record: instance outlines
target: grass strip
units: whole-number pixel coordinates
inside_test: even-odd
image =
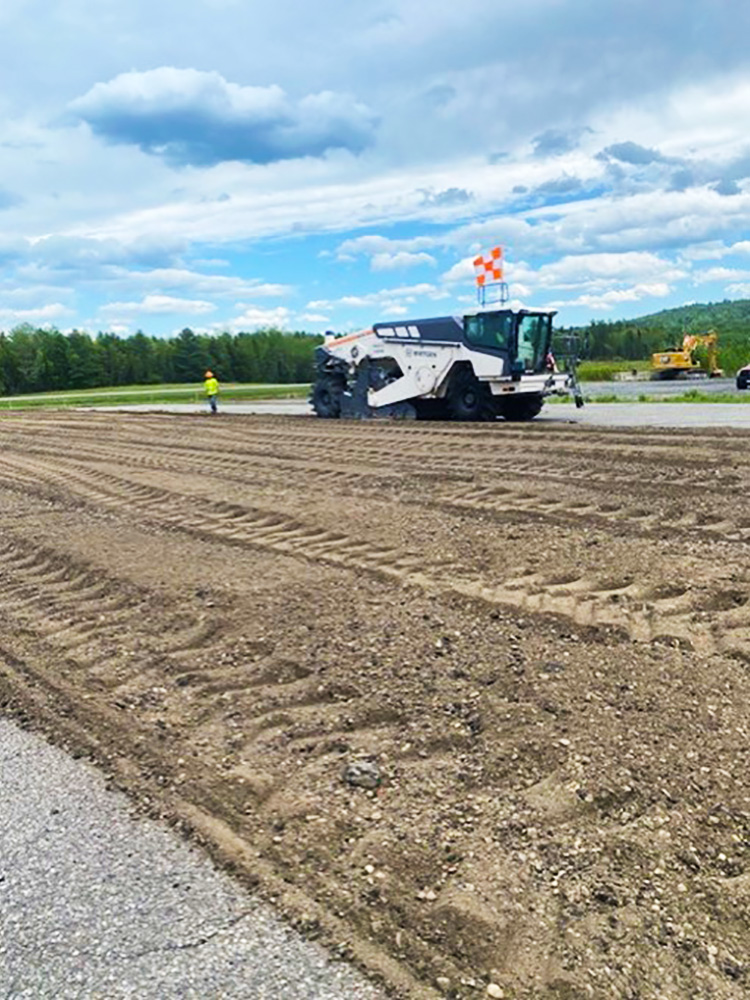
[[[115,390],[91,390],[84,392],[58,393],[5,400],[0,397],[0,410],[13,410],[35,408],[81,407],[100,405],[114,406],[125,405],[184,403],[204,404],[206,400],[204,392],[193,387],[186,388],[182,391],[162,391],[163,387],[155,387],[152,391],[146,390],[136,393],[131,391],[119,393]],[[254,401],[288,399],[306,399],[310,391],[310,385],[277,385],[271,386],[255,385],[241,386],[228,386],[220,392],[220,402],[239,401]]]

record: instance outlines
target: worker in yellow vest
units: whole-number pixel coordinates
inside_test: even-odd
[[[217,414],[217,399],[219,388],[219,384],[212,371],[207,369],[204,376],[205,380],[204,385],[206,395],[210,406],[210,410],[212,414]]]

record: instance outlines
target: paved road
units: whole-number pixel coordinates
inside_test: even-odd
[[[615,382],[583,382],[584,392],[588,395],[615,395],[627,399],[644,395],[660,397],[681,394],[692,389],[708,394],[736,393],[738,399],[748,394],[737,392],[734,378],[690,379],[670,381],[658,381],[642,380]],[[82,390],[81,393],[90,392],[93,397],[99,398],[130,396],[135,400],[140,396],[149,396],[158,391],[161,395],[184,394],[192,389],[198,394],[203,395],[202,385],[191,386],[187,385],[168,387],[144,386],[130,389]],[[19,401],[24,402],[39,400],[51,401],[63,400],[75,394],[70,391],[56,393],[31,394],[1,397],[3,405]],[[297,388],[304,383],[291,384],[264,384],[262,388]],[[226,383],[222,386],[226,391],[246,384]]]
[[[659,398],[681,395],[692,390],[708,395],[732,393],[740,400],[748,396],[748,391],[737,391],[734,378],[721,378],[692,379],[660,381],[641,380],[614,382],[587,382],[582,384],[585,396],[614,395],[626,399],[637,398],[642,395]]]
[[[750,430],[750,405],[739,403],[634,403],[592,403],[578,411],[570,404],[553,404],[546,407],[539,419],[554,421],[564,420],[592,426],[616,427],[719,428],[723,427]]]
[[[556,423],[578,423],[583,425],[613,427],[672,427],[677,428],[700,427],[725,427],[750,430],[750,403],[633,403],[592,403],[578,411],[573,404],[551,403],[546,405],[537,421]],[[220,409],[224,413],[254,414],[310,415],[310,407],[303,401],[286,401],[224,404]],[[160,404],[152,407],[129,405],[114,407],[95,407],[97,411],[108,410],[142,412],[146,409],[172,413],[204,413],[206,407],[192,404]]]
[[[615,382],[583,382],[584,393],[588,396],[615,395],[627,400],[644,395],[657,398],[680,395],[692,389],[708,394],[733,393],[739,400],[749,394],[737,391],[734,377],[715,379],[691,379],[671,381],[658,381],[642,380]],[[183,385],[167,388],[150,386],[128,389],[90,390],[92,398],[103,399],[110,397],[132,397],[135,404],[139,396],[147,397],[157,391],[163,395],[183,395],[193,389],[196,395],[203,395],[202,386]],[[0,400],[4,406],[14,402],[43,401],[53,402],[69,398],[73,393],[67,392],[3,396]],[[303,384],[267,384],[262,388],[297,388]],[[157,404],[147,402],[136,405],[165,408],[173,404]],[[228,390],[238,386],[234,383],[226,383],[223,389]],[[97,403],[92,403],[92,408],[104,408]],[[196,406],[200,404],[188,403],[176,405]],[[226,403],[232,407],[240,404]]]
[[[72,760],[37,737],[0,718],[0,995],[7,1000],[119,1000],[123,998],[230,1000],[375,1000],[383,995],[346,966],[329,960],[321,948],[299,937],[276,918],[273,912],[212,867],[208,860],[157,823],[131,817],[126,798],[106,790],[102,777],[88,764]]]

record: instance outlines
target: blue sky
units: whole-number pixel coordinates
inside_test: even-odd
[[[471,259],[498,242],[506,248],[506,274],[514,304],[557,308],[564,325],[639,315],[686,302],[750,297],[750,5],[722,0],[530,0],[514,5],[489,4],[486,0],[376,0],[355,6],[336,0],[289,0],[273,6],[256,0],[4,0],[0,12],[0,330],[24,323],[168,335],[183,328],[238,331],[273,324],[289,329],[348,330],[381,320],[462,312],[476,303]]]

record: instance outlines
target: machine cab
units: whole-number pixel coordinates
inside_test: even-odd
[[[464,316],[464,336],[466,344],[474,350],[492,354],[503,358],[505,372],[525,372],[538,373],[545,370],[551,342],[553,311],[538,312],[503,310],[493,310]]]

